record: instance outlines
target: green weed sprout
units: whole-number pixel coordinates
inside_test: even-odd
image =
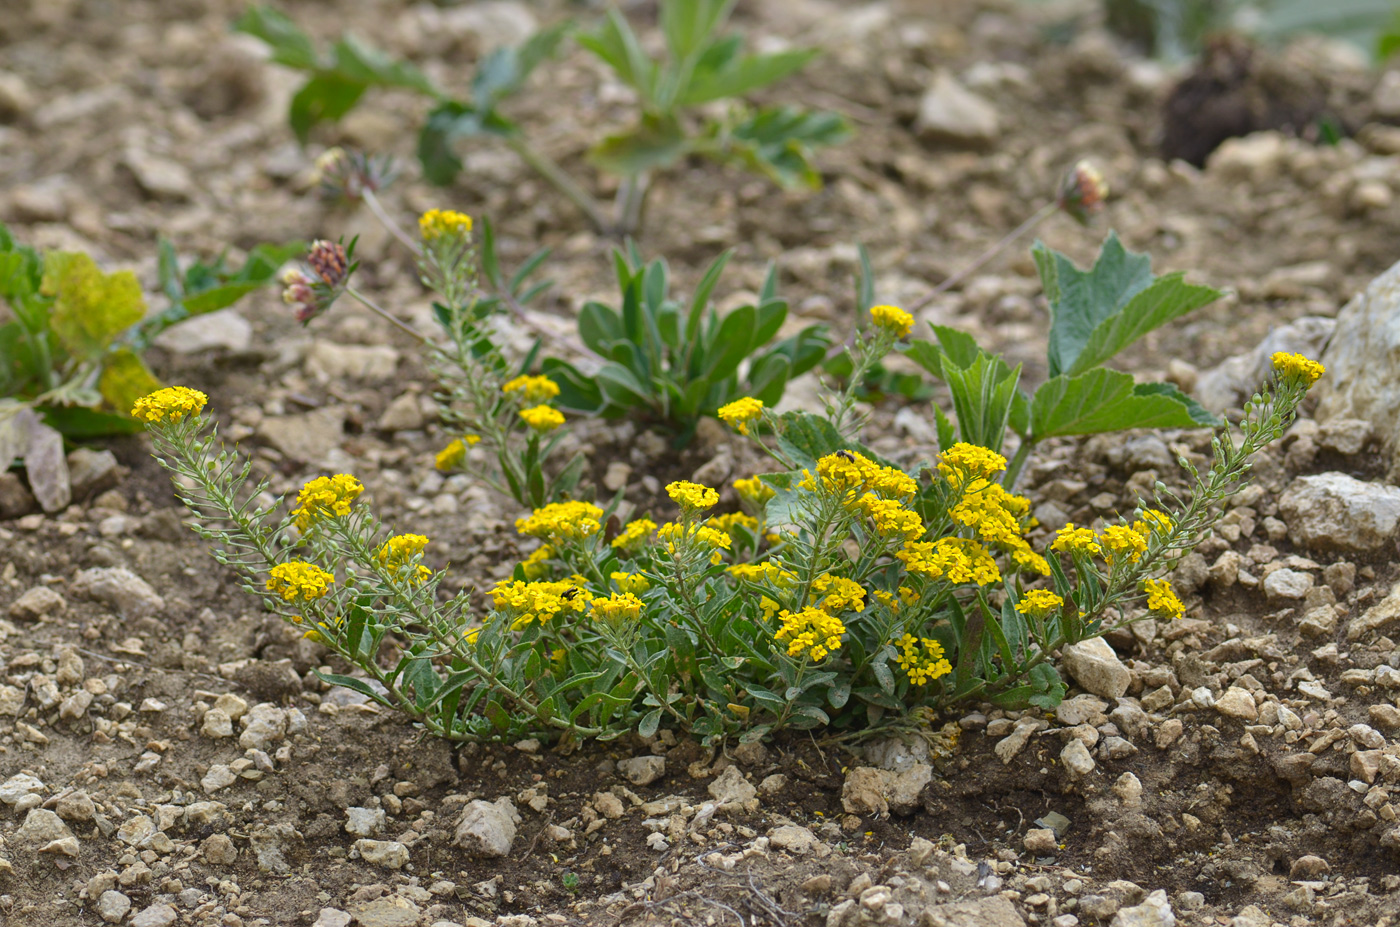
[[[1092,434],[1134,428],[1188,428],[1218,425],[1218,419],[1170,383],[1137,384],[1132,375],[1101,366],[1145,334],[1223,296],[1211,287],[1188,284],[1180,272],[1157,277],[1151,273],[1149,257],[1126,251],[1115,234],[1110,233],[1092,269],[1081,272],[1067,257],[1038,243],[1032,248],[1051,314],[1048,348],[1049,379],[1029,397],[1019,386],[1021,370],[977,345],[970,335],[945,326],[931,325],[935,340],[910,342],[906,355],[948,385],[956,415],[956,429],[939,408],[934,407],[942,447],[957,439],[1000,451],[1008,428],[1021,440],[1006,476],[1007,485],[1013,487],[1028,456],[1039,442],[1053,436]]]
[[[647,56],[637,35],[620,12],[610,9],[597,31],[576,34],[577,41],[638,92],[639,110],[633,125],[592,145],[588,157],[597,168],[622,178],[613,217],[562,167],[529,141],[526,128],[503,113],[502,105],[522,88],[532,72],[552,56],[572,27],[566,22],[544,29],[518,46],[494,49],[479,64],[466,99],[453,98],[412,65],[397,61],[348,33],[323,53],[290,18],[268,6],[251,6],[234,27],[264,41],[271,48],[273,62],[307,73],[309,78],[292,100],[288,118],[299,140],[305,143],[316,123],[343,119],[371,88],[401,89],[424,95],[436,103],[419,135],[418,153],[424,175],[432,184],[447,185],[463,167],[456,148],[465,139],[491,138],[503,143],[572,203],[598,231],[632,234],[640,228],[645,198],[654,174],[696,154],[758,172],[785,187],[821,185],[810,158],[815,149],[846,140],[850,131],[839,115],[787,106],[749,106],[741,99],[801,69],[815,56],[812,50],[744,55],[739,37],[721,34],[737,0],[661,0],[659,17],[667,54],[659,61]]]
[[[719,407],[746,394],[771,405],[780,400],[789,381],[821,362],[829,342],[825,326],[812,325],[789,337],[773,341],[787,317],[788,305],[776,293],[776,268],[770,267],[755,304],[741,306],[723,315],[709,302],[731,254],[725,251],[708,267],[687,306],[670,297],[668,267],[662,259],[644,262],[634,242],[624,251],[614,252],[614,264],[622,300],[618,309],[595,302],[585,303],[578,317],[579,336],[588,350],[603,362],[601,368],[589,376],[561,358],[545,358],[541,368],[561,385],[561,406],[607,417],[639,414],[676,432],[680,443],[688,442],[700,418],[715,415]]]
[[[1065,692],[1053,660],[1060,648],[1151,616],[1171,620],[1185,610],[1161,572],[1208,531],[1214,507],[1236,490],[1257,451],[1283,433],[1321,366],[1298,355],[1275,355],[1275,383],[1248,403],[1238,436],[1222,427],[1209,474],[1193,473],[1192,501],[1183,505],[1160,488],[1152,503],[1100,529],[1066,526],[1042,554],[1025,541],[1029,503],[996,482],[1007,460],[988,448],[960,442],[911,473],[883,461],[808,412],[777,415],[743,402],[730,418],[758,441],[760,418],[773,427],[772,453],[785,470],[735,483],[745,510],[716,515],[717,489],[680,480],[668,486],[667,522],[644,517],[605,531],[612,512],[582,500],[547,504],[517,521],[517,531],[542,545],[487,594],[492,606],[477,620],[467,591],[442,604],[435,593],[441,575],[422,563],[427,537],[389,532],[359,499],[363,487],[348,473],[311,480],[286,515],[254,503],[264,486],[248,486],[250,469],[208,435],[202,394],[176,386],[138,400],[133,414],[148,424],[157,456],[171,472],[200,534],[265,604],[357,668],[356,674],[322,677],[402,712],[429,733],[459,741],[541,734],[572,740],[654,734],[663,725],[712,743],[734,737],[752,740],[789,728],[857,740],[894,727],[923,731],[923,719],[960,701],[1052,708]],[[888,312],[876,327],[905,326]]]

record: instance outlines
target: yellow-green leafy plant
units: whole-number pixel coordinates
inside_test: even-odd
[[[421,562],[427,537],[396,533],[372,514],[353,475],[323,476],[305,485],[291,511],[252,502],[265,487],[249,485],[250,468],[207,433],[203,394],[175,387],[144,398],[135,406],[200,533],[251,592],[359,671],[325,678],[402,711],[429,732],[454,740],[514,737],[529,732],[571,739],[654,733],[663,725],[713,741],[735,736],[753,740],[782,729],[818,729],[857,738],[965,700],[1051,708],[1064,693],[1053,659],[1062,647],[1150,617],[1173,620],[1185,610],[1163,573],[1209,530],[1216,505],[1237,490],[1256,453],[1285,430],[1322,366],[1296,355],[1275,355],[1275,381],[1250,400],[1237,434],[1226,426],[1216,434],[1212,470],[1192,474],[1191,500],[1184,504],[1161,487],[1130,516],[1095,528],[1068,526],[1040,551],[1027,540],[1029,502],[997,483],[1007,460],[990,449],[960,442],[929,465],[900,470],[809,414],[776,416],[756,403],[735,401],[724,417],[754,438],[775,433],[769,450],[785,469],[734,485],[744,510],[717,514],[718,489],[682,481],[670,484],[658,511],[610,529],[612,511],[578,500],[546,504],[517,522],[518,532],[541,543],[509,578],[486,591],[491,607],[477,615],[468,591],[442,603],[435,594],[440,575]],[[909,330],[905,315],[888,308],[876,314],[865,346],[885,347]]]

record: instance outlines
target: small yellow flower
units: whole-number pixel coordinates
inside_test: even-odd
[[[1178,619],[1185,615],[1185,607],[1175,592],[1169,581],[1158,579],[1149,579],[1144,581],[1143,589],[1147,597],[1147,605],[1149,610],[1160,617]]]
[[[1149,540],[1153,533],[1159,533],[1165,535],[1169,534],[1174,528],[1174,521],[1168,514],[1156,509],[1147,509],[1142,512],[1142,517],[1134,523],[1133,529],[1143,536],[1144,540]]]
[[[565,417],[558,410],[546,405],[539,405],[534,407],[521,410],[518,415],[533,430],[541,433],[551,431],[565,424]]]
[[[638,620],[645,604],[635,595],[629,592],[615,593],[607,598],[598,597],[592,600],[591,616],[594,620],[616,625],[632,622]]]
[[[333,575],[312,564],[297,561],[275,565],[270,571],[266,586],[267,590],[281,596],[284,601],[309,603],[326,595],[334,581]]]
[[[764,406],[763,401],[750,397],[745,397],[720,407],[718,411],[719,418],[732,427],[742,435],[749,435],[749,423],[759,418],[762,414]]]
[[[458,467],[464,462],[467,452],[467,447],[463,440],[455,439],[435,455],[435,468],[441,472],[448,472]]]
[[[818,608],[809,607],[795,613],[783,609],[779,614],[781,626],[774,636],[776,641],[787,641],[787,655],[794,657],[807,655],[813,662],[819,662],[841,647],[841,638],[846,630],[845,625],[837,618]]]
[[[560,393],[560,389],[556,383],[546,376],[519,376],[506,383],[502,388],[503,393],[508,395],[517,392],[521,393],[526,401],[534,403],[542,403],[557,397]]]
[[[347,474],[338,474],[332,477],[320,477],[306,483],[299,494],[297,507],[291,511],[298,529],[304,531],[320,519],[330,517],[343,517],[348,516],[352,505],[365,488],[354,476]]]
[[[424,213],[419,219],[420,233],[425,241],[431,242],[447,235],[466,235],[471,233],[473,224],[470,216],[456,211],[432,209]]]
[[[735,480],[733,486],[741,499],[756,509],[761,508],[776,494],[776,490],[764,483],[757,477]]]
[[[1282,379],[1295,381],[1309,387],[1325,373],[1325,366],[1298,353],[1275,352],[1271,358],[1272,366]]]
[[[897,307],[888,305],[877,305],[870,308],[872,320],[876,327],[894,334],[896,338],[903,338],[909,335],[914,325],[914,319],[910,314]]]
[[[819,608],[831,614],[836,614],[848,610],[863,612],[865,608],[865,590],[856,582],[847,578],[833,576],[824,573],[814,578],[811,589],[815,596],[825,596],[818,604]]]
[[[1001,575],[998,566],[988,551],[974,539],[946,537],[934,542],[909,542],[894,556],[904,563],[908,572],[934,579],[941,579],[957,584],[970,582],[983,586],[1000,581]]]
[[[901,653],[896,661],[913,685],[921,686],[952,672],[952,667],[946,659],[943,647],[937,640],[926,638],[916,638],[910,634],[904,634],[897,643]]]
[[[1110,565],[1124,558],[1133,563],[1139,562],[1142,554],[1146,552],[1147,543],[1142,534],[1130,527],[1123,525],[1109,525],[1101,531],[1101,544],[1106,553],[1106,558]]]
[[[677,503],[683,510],[692,512],[710,508],[717,504],[719,497],[717,490],[695,483],[687,481],[676,481],[667,485],[666,490],[671,499]]]
[[[430,541],[426,536],[411,534],[404,534],[389,538],[381,547],[377,553],[377,559],[386,570],[398,571],[409,565],[413,559],[421,554]],[[419,564],[414,571],[414,578],[419,581],[427,580],[433,573],[428,567]]]
[[[205,407],[208,398],[205,393],[186,387],[176,386],[161,389],[136,400],[131,412],[132,417],[150,423],[158,423],[164,421],[179,422],[187,415],[196,415]]]
[[[1008,464],[1005,457],[989,449],[964,442],[958,442],[940,455],[938,466],[939,472],[956,488],[961,488],[964,482],[977,479],[989,479],[992,475],[1005,469]]]
[[[521,565],[522,570],[528,580],[538,580],[548,575],[549,569],[547,562],[554,554],[553,548],[546,544],[534,551]]]
[[[732,534],[734,527],[739,526],[746,528],[750,533],[756,533],[760,524],[757,518],[741,512],[733,512],[711,517],[708,521],[709,525],[719,530]]]
[[[1078,528],[1071,522],[1059,531],[1056,540],[1050,545],[1052,551],[1069,553],[1073,555],[1094,556],[1102,553],[1098,538],[1094,531],[1089,528]]]
[[[657,524],[652,520],[643,518],[628,523],[620,534],[614,538],[611,544],[613,548],[633,551],[640,547],[657,528]]]
[[[1036,617],[1044,617],[1064,605],[1064,601],[1062,597],[1050,590],[1038,589],[1025,593],[1016,605],[1016,610],[1023,615],[1032,615]]]
[[[620,590],[625,593],[638,594],[647,591],[650,587],[650,583],[644,574],[618,571],[610,573],[610,578],[615,582]]]
[[[601,528],[602,509],[590,503],[578,501],[552,503],[542,508],[534,510],[529,518],[516,519],[516,530],[522,534],[541,538],[552,543],[562,540],[579,540],[597,533]]]

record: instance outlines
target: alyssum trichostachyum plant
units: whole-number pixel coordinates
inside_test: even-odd
[[[964,700],[1050,707],[1064,694],[1053,660],[1059,648],[1153,616],[1171,620],[1185,610],[1162,573],[1209,530],[1214,507],[1236,490],[1259,449],[1282,434],[1322,366],[1295,354],[1274,356],[1275,379],[1247,405],[1239,431],[1219,430],[1209,473],[1194,472],[1189,503],[1158,487],[1156,499],[1097,529],[1068,525],[1040,552],[1027,540],[1029,502],[996,481],[1007,460],[992,450],[961,442],[945,448],[935,462],[905,470],[880,459],[824,417],[801,412],[776,416],[751,397],[728,404],[720,416],[768,448],[783,470],[735,483],[743,510],[717,514],[718,490],[682,480],[666,487],[669,503],[610,532],[603,529],[612,511],[579,499],[545,504],[517,522],[518,532],[541,543],[510,577],[485,592],[491,606],[478,615],[469,590],[439,602],[439,574],[422,563],[428,537],[390,530],[360,498],[362,486],[352,474],[318,477],[304,486],[291,510],[258,506],[249,464],[221,446],[203,414],[204,394],[179,387],[158,391],[135,405],[200,532],[248,590],[359,671],[323,677],[403,712],[429,732],[458,742],[546,733],[567,739],[612,738],[633,730],[647,737],[664,725],[713,742],[733,736],[754,740],[781,729],[823,729],[856,738]],[[857,365],[872,363],[913,327],[909,314],[883,305],[872,310],[872,331],[857,341]],[[848,395],[832,400],[833,411],[850,405]]]

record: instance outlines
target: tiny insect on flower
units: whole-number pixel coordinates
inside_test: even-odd
[[[174,386],[161,389],[137,399],[131,411],[132,417],[148,423],[179,422],[187,415],[197,415],[207,404],[208,397],[204,392],[181,386]]]
[[[720,419],[735,429],[739,434],[748,436],[750,423],[761,417],[764,406],[763,401],[750,397],[745,397],[722,406],[718,410],[717,414]]]
[[[1292,381],[1310,388],[1325,372],[1325,367],[1319,362],[1312,360],[1301,354],[1282,352],[1276,352],[1271,357],[1272,367],[1282,379]]]
[[[521,410],[518,416],[533,430],[541,433],[551,431],[565,424],[565,417],[558,410],[546,405],[539,405],[534,407]]]
[[[897,307],[889,305],[877,305],[871,307],[870,312],[873,323],[878,329],[891,333],[897,338],[907,337],[912,331],[914,324],[914,318],[908,313]]]

